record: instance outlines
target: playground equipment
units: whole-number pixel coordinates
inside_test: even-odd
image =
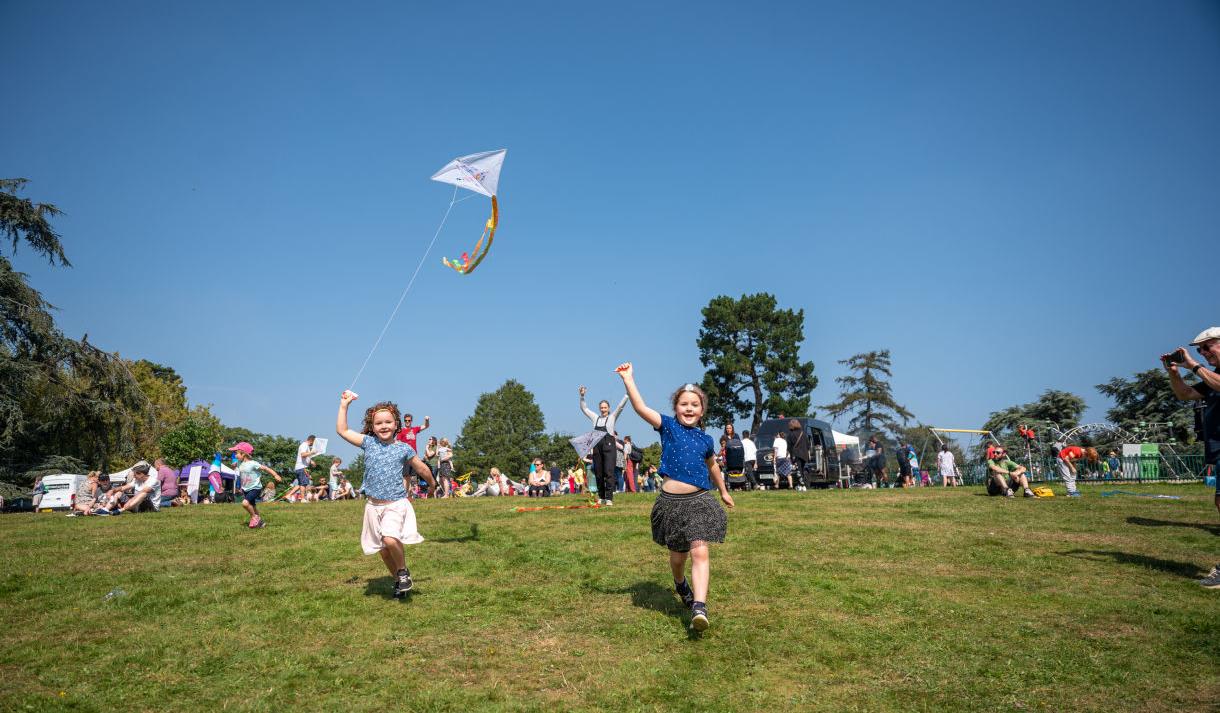
[[[969,453],[988,439],[997,445],[1001,444],[990,430],[929,427],[930,434],[937,441],[937,450],[945,444],[945,438],[953,438],[948,434],[968,434],[973,437],[972,442],[964,452]],[[972,483],[982,482],[985,478],[985,473],[979,469],[979,465],[971,461],[958,464],[959,473],[970,476],[965,482]],[[920,455],[920,463],[928,463],[926,450],[930,440],[925,439]],[[980,472],[970,472],[978,469]]]

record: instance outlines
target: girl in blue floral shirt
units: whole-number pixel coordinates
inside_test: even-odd
[[[395,581],[393,596],[399,599],[412,589],[413,582],[405,561],[404,544],[417,544],[425,540],[418,532],[414,510],[407,496],[408,479],[403,465],[409,465],[416,475],[429,484],[429,494],[435,494],[435,481],[430,470],[422,461],[411,446],[394,438],[401,415],[393,402],[380,402],[366,410],[361,434],[349,429],[347,415],[349,405],[357,396],[346,390],[341,397],[336,426],[338,434],[348,442],[363,449],[365,457],[365,474],[361,490],[367,495],[361,542],[365,555],[379,553]]]

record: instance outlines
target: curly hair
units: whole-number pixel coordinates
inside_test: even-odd
[[[373,435],[373,422],[376,412],[384,410],[390,412],[394,419],[395,427],[401,421],[400,410],[394,402],[385,401],[374,404],[366,410],[363,422],[362,434]]]

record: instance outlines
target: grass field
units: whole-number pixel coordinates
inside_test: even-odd
[[[698,710],[702,711],[1215,710],[1220,700],[1220,595],[1194,583],[1220,556],[1220,523],[1207,490],[1196,485],[1144,488],[1185,496],[1177,501],[1086,494],[1085,499],[1009,500],[983,497],[979,489],[738,494],[726,543],[712,548],[711,629],[702,636],[688,634],[686,613],[673,595],[663,550],[649,540],[650,495],[621,495],[613,509],[513,513],[524,497],[424,502],[416,508],[427,542],[407,550],[417,589],[408,600],[394,600],[381,560],[359,554],[360,503],[265,506],[267,529],[248,532],[238,506],[213,506],[118,518],[71,518],[47,514],[0,516],[0,600],[7,614],[0,644],[0,710],[77,711],[231,710],[436,711]]]

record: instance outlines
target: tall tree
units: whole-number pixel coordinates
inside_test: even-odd
[[[540,449],[536,455],[544,460],[548,468],[554,463],[566,469],[579,461],[575,450],[569,442],[573,435],[566,433],[553,432],[545,435],[541,440]]]
[[[70,266],[59,236],[52,227],[49,219],[60,214],[60,210],[52,204],[36,203],[15,194],[23,190],[29,180],[22,178],[0,179],[0,234],[10,240],[14,253],[23,240],[38,254],[47,258],[52,265]]]
[[[703,321],[697,341],[702,365],[707,369],[701,384],[710,400],[706,421],[710,423],[727,423],[740,416],[751,416],[751,431],[757,431],[764,414],[793,416],[810,415],[810,393],[817,385],[813,361],[800,361],[799,348],[803,341],[804,311],[779,309],[775,297],[767,292],[735,298],[717,295],[702,311]]]
[[[982,428],[989,431],[1012,453],[1023,454],[1026,448],[1018,431],[1018,426],[1025,425],[1033,429],[1039,437],[1039,442],[1045,445],[1053,440],[1055,430],[1066,431],[1078,425],[1086,405],[1083,398],[1067,391],[1047,390],[1036,401],[1025,404],[1016,405],[991,413]],[[985,448],[985,444],[980,444],[979,449]]]
[[[89,344],[86,337],[78,341],[65,337],[55,326],[49,310],[54,309],[28,283],[25,274],[16,271],[7,257],[0,255],[0,477],[22,473],[53,456],[72,457],[92,468],[112,466],[135,453],[135,433],[147,422],[148,403],[130,372],[120,359]],[[0,237],[10,240],[14,253],[23,242],[53,265],[69,266],[60,238],[48,221],[61,212],[53,205],[33,202],[15,195],[28,183],[25,179],[0,179]]]
[[[185,384],[173,368],[142,359],[132,362],[126,362],[127,367],[147,400],[149,409],[149,427],[141,429],[136,435],[136,451],[149,460],[160,455],[158,444],[162,436],[188,419],[188,412]]]
[[[510,379],[494,392],[482,394],[479,398],[474,412],[464,423],[455,445],[455,459],[463,470],[473,468],[486,472],[490,467],[495,466],[514,479],[520,479],[528,470],[531,457],[542,452],[545,441],[543,433],[545,426],[544,417],[533,396],[520,382]]]
[[[877,435],[884,441],[886,432],[898,432],[900,418],[903,425],[913,418],[913,414],[894,400],[888,379],[892,377],[890,351],[886,349],[857,354],[837,363],[847,366],[850,374],[835,379],[840,386],[840,399],[825,407],[830,415],[835,418],[848,414],[853,414],[848,426],[850,431],[865,436]]]
[[[198,459],[209,459],[221,446],[222,426],[219,420],[205,407],[200,406],[193,410],[179,423],[165,432],[159,440],[159,452],[169,466],[180,468]]]
[[[1112,423],[1132,433],[1147,434],[1153,441],[1168,437],[1183,443],[1190,443],[1194,437],[1194,419],[1191,404],[1177,399],[1172,393],[1168,376],[1164,369],[1155,368],[1134,374],[1130,379],[1116,377],[1096,387],[1098,391],[1114,400],[1115,406],[1107,411],[1107,419]],[[1147,424],[1168,424],[1157,428],[1152,428]]]

